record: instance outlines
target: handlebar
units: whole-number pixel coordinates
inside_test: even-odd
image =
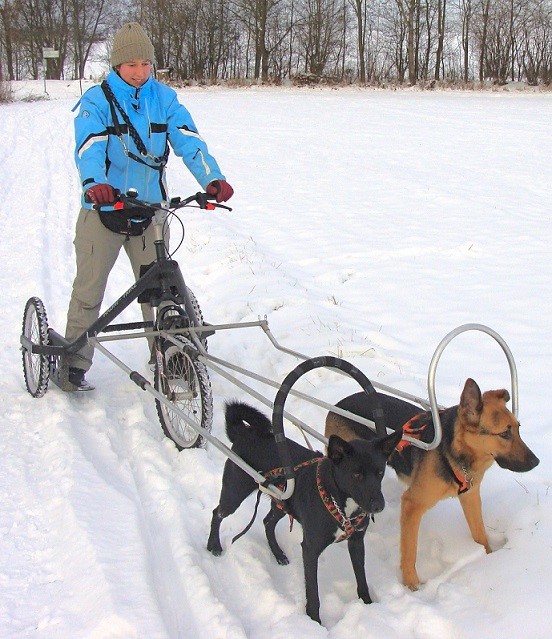
[[[204,192],[198,192],[185,198],[174,197],[167,201],[158,203],[149,203],[138,199],[138,193],[134,190],[130,190],[125,194],[116,191],[116,201],[107,205],[100,205],[96,204],[92,207],[99,212],[106,206],[110,206],[117,210],[132,209],[138,212],[141,217],[148,218],[154,217],[157,212],[161,210],[169,212],[173,212],[189,205],[193,202],[197,203],[198,207],[205,210],[213,210],[216,208],[221,208],[232,212],[232,208],[220,203],[214,202],[215,196],[211,196]]]

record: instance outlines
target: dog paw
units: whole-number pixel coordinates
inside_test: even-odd
[[[207,545],[207,550],[212,554],[217,557],[222,555],[223,550],[220,544],[211,544],[211,543]]]
[[[289,560],[287,556],[282,552],[281,554],[275,555],[276,560],[279,565],[289,565]]]
[[[416,573],[408,575],[403,575],[402,581],[404,586],[405,585],[409,590],[413,591],[417,591],[422,584],[418,577]]]
[[[319,613],[319,609],[313,609],[311,610],[307,604],[306,610],[306,614],[314,621],[321,625],[321,619]]]

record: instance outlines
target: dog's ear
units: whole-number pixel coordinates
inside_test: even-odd
[[[473,379],[469,378],[466,381],[460,400],[459,408],[462,414],[469,427],[475,428],[478,427],[483,407],[481,391],[476,383]]]
[[[509,392],[505,389],[500,389],[495,391],[495,394],[498,399],[502,399],[506,404],[510,400],[510,396]]]
[[[353,450],[350,444],[337,435],[331,435],[328,442],[328,451],[327,455],[329,459],[333,461],[333,463],[337,465],[342,461],[344,457],[352,454]]]
[[[389,457],[393,452],[401,440],[403,435],[403,430],[401,428],[390,434],[384,437],[378,441],[378,445],[386,457]]]

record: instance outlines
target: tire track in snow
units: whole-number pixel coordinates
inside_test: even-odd
[[[4,431],[1,447],[2,465],[9,491],[2,495],[2,524],[3,550],[0,561],[9,560],[9,564],[2,565],[0,572],[7,581],[2,607],[10,611],[6,618],[19,622],[11,625],[15,636],[55,636],[92,637],[96,631],[103,637],[138,637],[137,627],[157,639],[165,639],[167,633],[161,633],[156,619],[140,619],[143,608],[132,609],[132,600],[145,597],[138,584],[131,587],[127,604],[117,599],[119,591],[111,581],[109,571],[117,568],[117,556],[111,556],[107,545],[96,537],[98,529],[116,535],[116,524],[125,506],[125,498],[118,495],[116,486],[98,482],[94,470],[83,455],[74,432],[73,423],[79,424],[78,413],[84,407],[67,396],[51,391],[46,398],[37,401],[27,396],[18,402],[14,396],[13,409],[5,412]],[[99,607],[110,621],[110,633],[102,634],[95,614]],[[93,516],[102,519],[103,529],[96,520],[93,529],[86,525]],[[126,539],[121,539],[120,543],[133,544],[128,537],[129,526],[125,526]],[[75,593],[72,588],[75,583],[83,584],[81,592]],[[22,593],[26,594],[25,600],[20,599]]]
[[[224,637],[239,639],[246,637],[240,622],[212,593],[213,587],[202,566],[206,546],[198,531],[198,519],[205,515],[204,506],[190,496],[177,472],[182,455],[188,460],[197,459],[202,473],[209,476],[209,460],[204,450],[188,451],[178,454],[172,443],[164,437],[157,421],[152,399],[137,394],[130,382],[117,374],[120,385],[112,385],[109,399],[96,391],[95,404],[86,414],[82,430],[77,437],[85,455],[109,488],[124,492],[130,501],[134,523],[128,528],[140,531],[140,542],[135,562],[127,552],[121,560],[120,576],[110,575],[110,580],[131,579],[135,571],[143,576],[151,592],[153,606],[163,623],[168,637],[185,637],[204,636],[205,628],[211,628],[209,638]],[[106,535],[107,544],[114,550],[112,535]],[[85,518],[91,516],[90,504],[82,513]],[[112,551],[106,565],[114,561]],[[128,524],[119,522],[123,532]],[[98,525],[96,517],[91,529]],[[145,410],[143,402],[150,402]],[[211,605],[204,606],[207,598]]]
[[[74,273],[74,257],[72,249],[72,239],[79,203],[78,177],[73,158],[72,101],[44,102],[42,107],[33,110],[33,121],[29,120],[29,107],[23,104],[7,105],[3,108],[11,111],[4,134],[0,160],[7,175],[26,176],[24,193],[12,185],[20,185],[22,180],[4,180],[0,186],[1,211],[5,211],[9,247],[17,247],[13,259],[18,261],[16,269],[20,284],[21,313],[27,298],[37,294],[45,303],[47,309],[67,309],[68,292]],[[4,291],[13,284],[13,270],[7,268],[0,276],[0,284]]]

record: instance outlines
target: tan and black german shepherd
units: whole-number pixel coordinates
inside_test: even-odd
[[[403,439],[392,454],[388,463],[409,486],[403,494],[401,502],[401,557],[400,561],[403,583],[414,591],[421,584],[416,570],[418,532],[422,516],[440,500],[447,497],[458,496],[473,539],[484,546],[487,553],[491,552],[482,517],[480,487],[485,471],[496,461],[501,467],[517,472],[526,472],[537,466],[540,461],[520,438],[518,421],[505,405],[510,398],[507,390],[491,390],[482,394],[474,380],[467,379],[458,405],[444,410],[440,414],[443,433],[440,446],[430,451],[415,446]],[[402,428],[405,435],[430,441],[434,433],[431,412],[425,412],[406,401],[379,392],[371,395],[361,392],[347,397],[335,405],[367,419],[374,420],[374,411],[383,410],[386,427],[395,430]],[[348,441],[358,438],[370,439],[376,436],[372,430],[351,420],[330,412],[326,419],[325,435],[336,434]]]

